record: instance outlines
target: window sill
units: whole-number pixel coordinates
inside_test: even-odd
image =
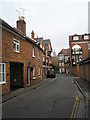
[[[35,78],[37,77],[33,77],[33,80],[37,79]]]
[[[5,82],[0,82],[0,85],[5,84],[7,83]]]
[[[32,56],[32,58],[35,58],[35,56]]]
[[[13,51],[16,53],[20,54],[20,51]]]

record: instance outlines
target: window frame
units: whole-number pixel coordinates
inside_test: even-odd
[[[73,40],[79,40],[79,36],[73,36]]]
[[[36,48],[32,47],[32,55],[33,59],[35,56],[35,49]]]
[[[17,53],[20,53],[20,41],[14,38],[13,41],[13,51]],[[14,45],[16,45],[15,47],[14,49]],[[18,51],[18,47],[19,45],[19,49]]]
[[[89,39],[89,35],[84,35],[84,40],[88,40]]]
[[[0,77],[1,77],[1,81],[0,81],[0,84],[3,84],[6,83],[6,64],[5,63],[0,63],[1,66],[0,66],[1,67],[0,69],[1,69],[0,74],[1,75]],[[4,65],[4,70],[3,70],[3,65]],[[2,76],[4,77],[2,78]],[[2,70],[3,70],[3,71]],[[3,75],[4,75],[4,76]]]
[[[38,59],[40,59],[40,50],[38,50]]]
[[[62,72],[64,73],[65,72],[65,68],[62,68]]]
[[[62,66],[64,67],[64,62],[62,62]]]

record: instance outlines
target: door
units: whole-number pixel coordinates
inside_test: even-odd
[[[27,81],[27,85],[30,85],[30,67],[28,67],[27,70],[27,75],[28,73],[27,78],[28,76]]]
[[[10,65],[10,86],[11,90],[12,90],[23,87],[23,63],[17,63],[11,62]]]

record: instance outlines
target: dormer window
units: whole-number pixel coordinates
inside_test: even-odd
[[[86,40],[90,38],[88,37],[90,36],[86,35],[84,36],[84,40]]]
[[[73,39],[74,40],[79,40],[79,37],[78,36],[74,36]]]

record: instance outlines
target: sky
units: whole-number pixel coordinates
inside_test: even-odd
[[[0,0],[0,18],[7,22],[7,23],[13,27],[16,27],[16,22],[18,19],[19,14],[16,10],[20,11],[20,15],[23,15],[23,11],[19,8],[23,8],[26,9],[24,13],[26,24],[26,31],[27,35],[31,37],[31,31],[34,30],[36,37],[42,37],[45,39],[50,39],[52,45],[53,51],[56,51],[56,53],[60,52],[61,49],[70,47],[69,46],[69,35],[80,34],[88,33],[88,4],[89,0]]]

